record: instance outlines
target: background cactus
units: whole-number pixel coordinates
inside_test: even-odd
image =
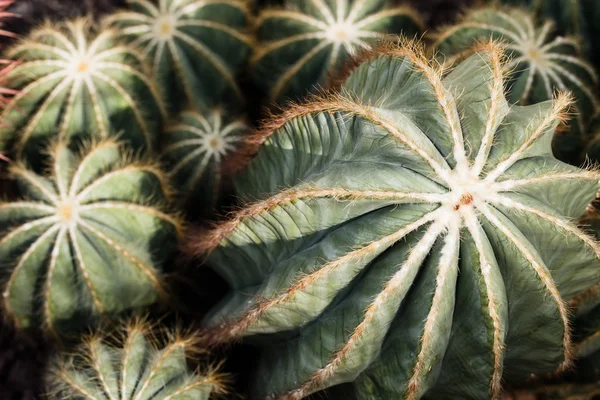
[[[550,140],[570,99],[560,95],[557,100],[525,107],[509,106],[503,94],[502,51],[493,45],[467,59],[446,75],[408,42],[398,47],[388,45],[368,56],[343,84],[342,95],[316,100],[292,110],[266,128],[254,141],[264,143],[237,185],[243,199],[255,201],[191,245],[197,253],[210,252],[209,265],[229,282],[234,291],[207,320],[216,341],[267,334],[254,385],[255,395],[297,399],[332,385],[354,381],[355,396],[366,399],[469,398],[497,398],[502,380],[511,382],[570,363],[572,346],[566,302],[598,281],[598,244],[568,220],[579,217],[597,192],[599,174],[560,163],[551,153]]]
[[[9,89],[18,90],[19,94],[13,97],[0,116],[3,124],[0,128],[0,151],[5,151],[13,144],[15,152],[33,162],[39,162],[40,151],[50,139],[83,138],[105,138],[113,134],[119,134],[134,149],[153,150],[164,113],[161,101],[149,79],[144,75],[145,67],[139,56],[129,48],[117,44],[118,34],[112,30],[104,30],[100,33],[85,20],[81,19],[56,26],[48,24],[34,31],[8,53],[8,58],[22,61],[5,76]]]
[[[411,36],[424,28],[422,21],[416,12],[406,6],[393,7],[388,0],[344,0],[324,1],[286,0],[282,8],[267,9],[261,12],[257,22],[260,45],[255,52],[252,59],[256,82],[268,95],[271,100],[281,102],[287,99],[296,99],[314,90],[316,85],[323,85],[328,76],[337,72],[351,56],[369,47],[388,34],[403,34]]]
[[[221,109],[214,109],[209,112],[190,111],[182,113],[175,124],[166,130],[162,156],[165,163],[165,169],[172,177],[183,201],[192,202],[195,209],[211,208],[216,205],[222,190],[223,180],[229,172],[223,170],[224,159],[234,151],[249,129],[246,123],[243,119],[227,117]]]
[[[552,33],[554,24],[550,21],[537,25],[531,15],[519,9],[501,9],[489,7],[470,11],[459,23],[441,30],[436,36],[435,46],[445,57],[454,57],[474,45],[478,41],[487,40],[491,37],[506,43],[507,54],[511,59],[507,66],[512,71],[511,78],[506,84],[509,102],[523,105],[532,104],[551,99],[555,90],[570,91],[575,95],[576,103],[570,129],[564,129],[556,138],[554,146],[555,154],[561,160],[579,164],[587,122],[598,106],[595,88],[598,82],[598,77],[593,67],[580,57],[579,42],[573,38],[559,37]]]
[[[43,327],[54,332],[65,333],[82,327],[102,317],[111,317],[125,310],[143,307],[155,302],[163,289],[164,283],[160,273],[161,261],[173,251],[180,224],[177,219],[163,211],[167,191],[162,173],[153,166],[130,160],[114,141],[105,141],[78,155],[61,143],[54,148],[48,176],[42,176],[22,166],[11,164],[11,173],[20,185],[24,200],[0,204],[0,272],[4,278],[2,287],[4,312],[21,327]]]
[[[149,400],[153,399],[170,400],[208,400],[213,393],[225,393],[225,388],[223,381],[224,376],[216,372],[214,368],[208,368],[205,372],[197,371],[193,373],[188,369],[186,356],[195,356],[199,349],[193,339],[179,334],[172,334],[163,345],[143,323],[128,324],[115,346],[113,338],[96,335],[90,337],[69,357],[58,360],[50,371],[48,378],[49,399],[94,400],[116,399],[127,400]]]
[[[153,3],[149,0],[128,0],[128,4],[132,10],[120,12],[109,17],[107,23],[118,28],[120,33],[134,46],[141,48],[147,59],[152,62],[156,80],[174,111],[191,104],[201,104],[205,107],[211,107],[223,103],[239,106],[243,101],[242,92],[236,79],[249,56],[252,40],[247,33],[250,17],[246,2],[242,0],[157,0]]]

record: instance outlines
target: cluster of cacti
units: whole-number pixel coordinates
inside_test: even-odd
[[[193,357],[198,350],[193,337],[187,337],[176,332],[172,333],[161,341],[149,327],[139,322],[129,323],[115,342],[114,338],[95,335],[86,338],[71,356],[64,356],[54,362],[48,377],[49,399],[94,400],[116,399],[127,400],[208,400],[213,393],[225,393],[224,376],[209,368],[205,371],[190,372],[187,357]]]
[[[556,90],[571,91],[574,95],[576,100],[574,112],[577,116],[570,122],[571,126],[570,131],[557,136],[554,144],[556,155],[563,161],[579,160],[583,145],[583,137],[588,121],[598,106],[597,95],[594,89],[598,82],[598,77],[593,67],[580,58],[579,44],[575,39],[556,35],[553,31],[554,23],[549,20],[537,25],[531,15],[519,9],[502,9],[491,7],[474,10],[466,14],[462,21],[438,32],[434,46],[438,49],[443,57],[458,58],[479,41],[493,39],[504,42],[506,46],[506,53],[510,60],[507,66],[512,72],[507,85],[508,98],[510,102],[522,105],[538,103],[552,98]]]
[[[424,28],[420,17],[412,9],[405,6],[394,6],[387,0],[362,0],[358,1],[338,0],[310,0],[286,0],[284,6],[280,8],[264,9],[257,18],[259,45],[254,53],[251,61],[256,81],[273,101],[295,100],[322,86],[330,75],[335,75],[351,57],[365,49],[369,49],[377,40],[389,35],[402,33],[408,36],[414,35]]]
[[[597,213],[600,173],[591,162],[600,161],[600,127],[596,69],[585,60],[600,43],[593,35],[592,15],[599,9],[591,0],[492,0],[442,28],[430,26],[407,4],[389,0],[124,0],[119,11],[56,22],[45,21],[20,38],[0,30],[15,42],[2,51],[0,102],[0,152],[11,158],[2,170],[12,186],[0,194],[0,309],[19,334],[35,335],[59,346],[43,374],[47,399],[157,400],[212,399],[226,394],[224,372],[241,377],[235,391],[250,399],[300,399],[321,393],[333,399],[500,399],[508,385],[534,386],[548,374],[600,377],[600,250]],[[212,367],[198,356],[209,349],[235,360]],[[189,278],[184,270],[195,257],[207,265],[198,272],[203,282]],[[587,386],[569,381],[576,389],[550,388],[547,393],[596,393]],[[230,345],[251,346],[250,357],[240,361]],[[12,16],[12,0],[0,0],[0,19]],[[226,283],[231,292],[221,300],[211,295]],[[188,298],[201,285],[212,293]],[[288,109],[268,114],[290,100]]]

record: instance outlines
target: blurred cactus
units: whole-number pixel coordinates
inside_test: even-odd
[[[324,1],[286,0],[282,8],[267,9],[261,12],[257,22],[260,45],[256,49],[252,61],[256,82],[268,95],[271,100],[281,103],[288,99],[296,99],[316,90],[316,86],[323,85],[328,77],[335,74],[350,58],[362,50],[368,49],[378,40],[389,34],[403,34],[411,36],[424,29],[424,25],[419,16],[413,9],[406,6],[393,7],[388,0],[338,0]]]
[[[179,193],[182,203],[187,203],[197,209],[212,208],[217,204],[222,191],[223,180],[230,173],[223,170],[223,161],[234,152],[238,144],[247,132],[249,128],[243,119],[227,117],[221,109],[215,109],[209,112],[190,111],[182,113],[175,124],[166,130],[162,155],[165,165],[165,170],[170,174]]]
[[[8,58],[22,61],[7,73],[5,79],[9,89],[20,91],[6,106],[0,116],[3,124],[0,128],[0,151],[6,152],[11,146],[16,154],[34,163],[39,162],[39,156],[47,142],[53,139],[63,140],[74,137],[80,139],[92,137],[103,138],[118,133],[133,149],[153,150],[164,113],[162,104],[151,82],[144,73],[145,67],[139,56],[128,48],[117,44],[118,34],[112,30],[105,30],[100,33],[85,20],[77,20],[57,25],[46,24],[22,40],[7,53]]]
[[[2,291],[4,312],[21,328],[41,327],[55,333],[67,333],[81,328],[103,317],[110,318],[125,310],[142,308],[155,302],[164,288],[160,272],[161,262],[173,252],[180,225],[177,219],[163,211],[167,193],[162,173],[154,166],[134,161],[113,141],[105,141],[78,155],[63,144],[56,145],[51,152],[52,162],[46,176],[39,175],[21,165],[11,165],[10,172],[21,188],[24,200],[0,203],[0,273],[3,279]]]
[[[204,371],[191,372],[188,367],[186,358],[195,356],[199,351],[194,339],[176,333],[163,342],[154,336],[148,327],[141,323],[130,323],[118,338],[95,335],[88,337],[80,347],[76,349],[72,356],[62,358],[56,361],[47,377],[48,399],[91,400],[208,400],[212,394],[222,394],[226,392],[223,375],[217,372],[215,368],[208,368]]]
[[[239,106],[243,101],[243,95],[236,79],[244,66],[251,49],[251,37],[247,34],[250,16],[247,4],[244,0],[157,0],[153,3],[149,0],[127,0],[132,11],[125,11],[114,14],[107,19],[107,24],[116,28],[133,46],[141,49],[148,60],[152,62],[155,76],[161,90],[174,112],[191,104],[201,104],[206,108],[222,103]]]
[[[388,44],[368,55],[342,84],[342,94],[316,99],[288,111],[256,136],[257,155],[236,182],[241,197],[250,203],[209,233],[189,238],[190,253],[210,254],[209,265],[229,282],[234,291],[207,320],[216,342],[254,336],[264,351],[255,375],[254,395],[298,399],[333,385],[351,381],[357,399],[483,399],[500,397],[502,382],[513,382],[572,363],[572,344],[567,303],[598,282],[600,246],[569,220],[580,217],[600,186],[598,172],[572,167],[553,158],[549,142],[571,99],[562,94],[555,100],[524,107],[510,105],[504,97],[503,48],[490,43],[450,71],[423,57],[422,50],[410,42],[397,47]]]
[[[492,38],[506,43],[506,53],[511,60],[506,67],[512,71],[511,78],[506,84],[509,102],[517,104],[526,105],[551,99],[556,90],[571,91],[575,96],[574,118],[569,129],[563,128],[556,137],[554,145],[555,154],[560,160],[579,164],[586,127],[590,118],[598,106],[598,102],[595,89],[598,83],[598,77],[595,69],[581,58],[578,41],[573,38],[559,37],[553,34],[553,23],[550,21],[537,25],[531,15],[519,9],[485,7],[468,12],[461,21],[440,31],[436,36],[435,47],[440,51],[442,56],[450,58],[457,57],[477,42]]]

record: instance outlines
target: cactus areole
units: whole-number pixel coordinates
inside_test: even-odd
[[[340,92],[292,109],[255,139],[263,144],[237,185],[243,197],[251,203],[202,239],[195,250],[210,252],[209,263],[233,286],[233,292],[208,318],[216,340],[231,340],[252,335],[266,348],[256,374],[255,393],[258,397],[299,399],[315,391],[350,381],[360,399],[483,398],[498,397],[502,381],[513,381],[569,364],[572,347],[568,321],[567,302],[599,281],[598,247],[595,240],[577,228],[570,220],[581,216],[598,189],[598,172],[572,167],[554,159],[550,150],[552,135],[570,98],[564,96],[532,106],[510,106],[503,95],[502,50],[491,42],[451,71],[443,71],[410,42],[398,47],[390,44],[368,55],[344,82]]]

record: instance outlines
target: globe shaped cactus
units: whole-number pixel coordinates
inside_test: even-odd
[[[252,41],[247,33],[250,17],[247,4],[244,0],[162,0],[154,2],[147,0],[126,0],[131,10],[114,14],[107,19],[107,24],[116,27],[122,36],[135,47],[139,47],[153,66],[154,74],[164,95],[175,110],[190,104],[203,104],[206,108],[225,102],[231,105],[239,105],[243,100],[242,92],[236,79],[245,64],[250,53]]]
[[[164,291],[161,275],[161,261],[173,251],[180,225],[176,218],[166,213],[163,208],[168,193],[162,173],[153,166],[134,161],[113,141],[104,141],[79,154],[60,144],[51,151],[53,160],[48,175],[39,175],[25,167],[13,164],[10,171],[21,187],[24,200],[0,203],[0,274],[2,278],[3,310],[21,328],[43,327],[51,333],[66,334],[98,321],[102,317],[113,317],[125,310],[135,310],[154,303]]]
[[[214,109],[210,112],[190,111],[182,113],[177,122],[166,130],[164,147],[162,153],[162,157],[165,163],[165,169],[171,176],[181,195],[183,202],[193,202],[195,208],[211,208],[216,205],[222,191],[223,179],[229,175],[224,169],[223,164],[226,158],[234,153],[238,144],[247,132],[249,128],[243,119],[229,117],[220,109]]]
[[[94,400],[118,399],[123,400],[208,400],[212,394],[225,393],[224,376],[211,367],[193,372],[189,370],[186,358],[199,353],[194,339],[176,333],[166,340],[160,340],[143,324],[138,322],[129,324],[117,341],[107,335],[92,335],[70,356],[63,356],[54,363],[47,378],[49,399]]]
[[[256,83],[261,86],[271,100],[281,102],[287,99],[296,99],[314,90],[316,86],[324,84],[329,75],[333,74],[352,56],[361,50],[371,47],[377,40],[383,38],[388,34],[398,34],[413,35],[423,28],[423,23],[417,13],[407,6],[393,7],[388,0],[336,0],[332,1],[316,0],[286,0],[283,7],[270,9],[261,12],[257,22],[258,36],[261,43],[253,56],[252,61]]]
[[[234,291],[206,320],[215,343],[251,337],[265,350],[256,370],[255,397],[296,399],[343,382],[351,382],[358,399],[497,398],[503,380],[510,382],[570,364],[573,355],[567,302],[600,280],[597,242],[569,220],[580,217],[598,190],[598,172],[573,167],[554,159],[550,147],[551,137],[569,103],[568,96],[529,106],[511,106],[504,97],[503,50],[490,43],[443,76],[439,64],[426,58],[415,43],[389,44],[367,55],[343,83],[340,92],[291,109],[252,140],[260,144],[256,156],[237,182],[240,195],[249,202],[229,220],[189,242],[191,254],[209,254],[208,264],[228,281]]]
[[[105,138],[117,133],[134,149],[153,150],[164,112],[161,101],[152,83],[144,73],[145,69],[142,59],[128,47],[117,45],[118,34],[112,30],[97,31],[87,20],[76,20],[57,25],[46,24],[33,32],[7,53],[9,58],[21,62],[6,75],[8,89],[20,91],[3,109],[1,116],[3,123],[0,127],[0,152],[4,152],[13,145],[16,154],[33,162],[37,160],[49,140],[83,139],[91,137]]]
[[[572,38],[557,36],[552,33],[554,24],[550,21],[536,25],[532,15],[519,9],[501,9],[488,7],[471,11],[458,23],[440,31],[436,36],[435,46],[443,56],[452,58],[471,47],[478,41],[487,40],[491,37],[506,42],[507,55],[512,59],[506,66],[512,72],[510,80],[506,82],[509,102],[523,105],[535,103],[551,99],[555,90],[569,91],[574,94],[576,100],[574,112],[575,117],[568,132],[558,135],[554,150],[560,159],[580,161],[576,158],[581,153],[584,134],[587,122],[598,106],[595,88],[598,82],[598,77],[593,67],[581,58],[578,41]]]

